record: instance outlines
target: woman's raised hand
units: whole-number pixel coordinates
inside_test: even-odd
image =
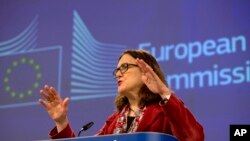
[[[143,74],[142,76],[142,80],[147,87],[154,93],[156,94],[160,94],[161,97],[165,97],[166,95],[170,95],[171,93],[170,89],[166,86],[158,76],[148,64],[141,59],[138,59],[137,57],[136,62],[137,64],[140,68]]]
[[[44,89],[40,90],[40,94],[45,98],[43,99],[39,99],[40,104],[46,109],[50,117],[55,121],[57,128],[58,132],[59,132],[67,126],[68,122],[67,114],[68,108],[69,98],[67,97],[64,99],[61,98],[56,90],[56,89],[51,86],[46,85],[45,84]]]

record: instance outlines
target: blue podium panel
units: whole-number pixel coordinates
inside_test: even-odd
[[[121,134],[115,135],[110,135],[94,136],[90,136],[74,138],[56,139],[58,140],[61,141],[178,141],[178,139],[177,139],[171,135],[161,133],[151,132],[136,132],[138,133]]]

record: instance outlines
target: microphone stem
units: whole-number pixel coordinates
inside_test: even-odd
[[[78,138],[83,130],[81,129],[78,133]]]

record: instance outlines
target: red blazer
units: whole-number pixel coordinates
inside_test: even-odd
[[[184,103],[173,94],[172,94],[170,98],[166,104],[160,104],[158,103],[147,106],[146,110],[144,111],[144,115],[139,124],[136,132],[158,132],[163,133],[170,134],[176,137],[181,141],[204,141],[204,133],[203,128],[197,121],[189,110],[185,107]],[[96,135],[112,134],[115,128],[116,122],[119,116],[119,112],[114,112],[108,119],[103,127],[99,131]],[[65,129],[59,133],[57,133],[56,127],[50,131],[50,136],[53,139],[63,138],[76,137],[69,125],[68,124]]]

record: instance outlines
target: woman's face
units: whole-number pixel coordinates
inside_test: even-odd
[[[128,70],[123,73],[122,74],[120,70],[116,72],[118,88],[118,93],[122,95],[126,95],[134,93],[137,94],[142,86],[143,84],[141,77],[142,77],[142,73],[139,67],[134,65],[138,65],[136,63],[136,59],[135,59],[131,56],[127,54],[126,54],[122,56],[118,63],[117,68],[121,67],[122,66],[127,63],[128,64],[135,64],[133,65],[128,65]]]

